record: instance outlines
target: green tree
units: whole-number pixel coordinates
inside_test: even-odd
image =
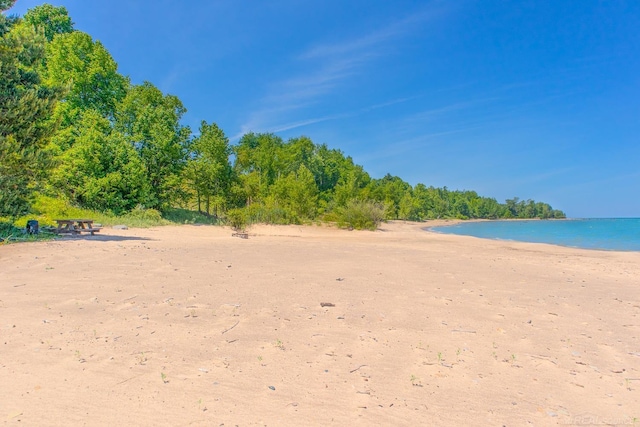
[[[247,175],[253,175],[251,182],[257,181],[257,185],[259,189],[259,194],[251,194],[249,197],[254,200],[256,196],[265,197],[268,193],[268,189],[275,181],[278,176],[282,174],[285,169],[283,158],[283,149],[284,145],[282,139],[274,134],[264,133],[260,134],[248,133],[243,136],[234,148],[235,160],[234,168],[238,174]]]
[[[88,208],[122,214],[140,205],[145,206],[149,203],[151,188],[146,176],[143,165],[136,151],[122,134],[112,129],[111,123],[94,110],[89,110],[84,113],[79,125],[74,145],[60,157],[60,165],[52,174],[51,181],[71,200]]]
[[[73,23],[68,15],[68,11],[64,6],[56,7],[49,4],[44,4],[28,10],[24,17],[24,21],[38,28],[43,28],[45,37],[48,41],[52,41],[55,35],[67,33],[74,31]]]
[[[419,221],[424,218],[420,204],[419,199],[413,196],[411,191],[404,192],[405,193],[400,201],[398,214],[400,219],[415,221]]]
[[[15,24],[19,22],[20,19],[17,16],[13,15],[6,17],[2,12],[12,7],[16,0],[0,0],[0,36],[2,36],[8,32]]]
[[[405,194],[411,190],[411,186],[400,178],[396,176],[387,175],[381,179],[372,180],[367,189],[368,197],[374,200],[384,203],[385,207],[385,219],[399,219],[400,204]]]
[[[318,187],[321,192],[329,192],[335,189],[341,177],[354,167],[351,157],[345,157],[341,151],[336,149],[329,149],[326,144],[322,144],[316,147],[317,166],[316,179]]]
[[[151,186],[151,193],[150,207],[163,210],[171,206],[178,198],[183,197],[180,193],[182,171],[187,161],[191,132],[189,128],[181,125],[180,121],[186,110],[181,101],[174,95],[165,95],[157,88],[148,81],[140,85],[131,87],[126,96],[120,105],[116,115],[116,129],[124,135],[136,150],[141,158],[148,181]]]
[[[31,27],[16,25],[0,36],[0,215],[16,216],[26,212],[29,206],[29,198],[47,165],[43,150],[55,128],[53,123],[48,119],[61,93],[60,89],[42,84],[40,77],[35,68],[44,55],[44,36]],[[3,2],[2,8],[12,5],[12,2]],[[6,18],[0,14],[0,28]]]
[[[488,198],[484,197],[480,199],[477,208],[477,213],[475,217],[477,218],[496,219],[502,216],[504,208],[493,198]]]
[[[203,121],[200,127],[200,135],[193,140],[190,157],[185,169],[185,175],[196,193],[198,210],[202,212],[201,203],[204,198],[207,215],[211,213],[210,209],[213,198],[214,202],[214,215],[218,216],[218,207],[226,205],[232,181],[232,169],[229,159],[231,152],[228,139],[222,130],[215,123],[209,124]]]
[[[75,124],[85,110],[92,109],[96,110],[103,116],[113,121],[117,107],[126,95],[129,82],[127,78],[117,72],[118,65],[100,42],[92,40],[90,35],[77,31],[59,35],[47,44],[44,71],[47,83],[51,85],[68,86],[69,90],[63,102],[58,105],[57,116],[61,121],[61,127],[66,128]],[[68,145],[62,144],[62,148],[66,149]]]
[[[297,172],[302,164],[310,171],[314,178],[319,177],[321,173],[320,168],[320,159],[317,153],[317,148],[310,138],[303,136],[302,137],[289,139],[282,147],[281,162],[282,168],[279,172],[279,175],[287,175],[292,172]]]
[[[0,0],[0,12],[3,12],[9,9],[15,4],[16,0]]]
[[[371,179],[367,172],[359,165],[352,165],[353,167],[346,168],[340,172],[340,177],[335,187],[333,200],[336,207],[345,207],[350,200],[360,199],[363,191],[371,181]]]
[[[296,172],[291,172],[288,176],[278,178],[273,186],[272,191],[279,205],[283,207],[288,214],[292,222],[298,222],[315,218],[317,209],[317,199],[318,191],[315,180],[313,175],[305,165],[301,164]]]

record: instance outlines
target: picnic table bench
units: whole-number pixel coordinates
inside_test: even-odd
[[[80,234],[83,232],[89,232],[92,236],[96,232],[100,231],[102,227],[93,227],[93,220],[85,219],[56,219],[57,225],[56,233],[61,234],[69,233],[72,234]]]

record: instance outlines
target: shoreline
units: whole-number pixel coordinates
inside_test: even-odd
[[[599,420],[631,420],[638,415],[640,364],[640,307],[636,281],[640,274],[640,253],[565,248],[553,245],[486,240],[423,231],[424,223],[390,222],[374,232],[341,230],[325,226],[253,226],[248,239],[233,238],[229,228],[191,225],[122,230],[103,229],[104,235],[0,246],[0,331],[4,355],[0,363],[0,415],[9,423],[111,425],[136,419],[135,424],[273,424],[278,425],[465,424],[471,418],[481,424],[563,424],[591,415]]]

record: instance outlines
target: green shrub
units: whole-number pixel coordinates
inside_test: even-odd
[[[154,209],[146,209],[139,205],[124,216],[131,218],[154,222],[161,222],[162,216],[160,212]]]
[[[56,198],[39,194],[36,197],[32,207],[32,212],[28,215],[20,218],[15,221],[16,226],[20,227],[24,227],[28,219],[35,219],[39,221],[41,227],[46,226],[56,226],[55,219],[69,219],[73,218],[80,219],[91,219],[104,226],[109,226],[119,224],[123,224],[133,227],[147,227],[168,224],[168,221],[164,220],[159,211],[152,209],[145,209],[140,205],[127,214],[120,216],[88,209],[82,208],[72,205],[69,201],[62,197]]]
[[[0,222],[0,244],[3,244],[11,242],[23,242],[28,241],[49,240],[55,237],[54,234],[45,230],[41,229],[38,234],[27,234],[25,228],[22,228],[14,223],[8,221],[2,220]]]
[[[190,210],[182,208],[172,208],[164,211],[162,215],[164,219],[177,224],[204,224],[215,225],[219,223],[218,217],[209,216],[198,212],[194,210]]]
[[[254,203],[244,208],[246,214],[247,222],[252,223],[281,224],[299,223],[297,219],[290,210],[282,206],[272,198],[268,197],[264,202]]]
[[[53,197],[37,194],[34,200],[31,213],[16,220],[15,224],[19,227],[25,227],[28,219],[34,219],[39,221],[41,227],[46,226],[52,226],[56,225],[55,219],[69,219],[73,218],[82,219],[92,219],[96,222],[105,225],[109,225],[114,223],[114,217],[110,215],[74,206],[63,197]]]
[[[227,211],[226,220],[227,224],[233,229],[237,231],[240,231],[245,229],[247,225],[247,214],[244,209],[238,208]]]
[[[152,209],[146,209],[142,206],[138,206],[125,215],[119,217],[115,217],[111,220],[119,222],[117,223],[125,224],[132,227],[140,227],[142,228],[168,224],[169,222],[162,218],[162,214],[158,210]]]
[[[361,229],[376,230],[384,218],[385,209],[383,204],[369,200],[350,200],[346,206],[337,208],[334,213],[339,227],[346,227],[354,229]]]
[[[7,239],[11,237],[24,234],[22,229],[19,228],[9,222],[0,222],[0,241]]]

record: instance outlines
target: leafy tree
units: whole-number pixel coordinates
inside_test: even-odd
[[[314,175],[319,173],[318,157],[316,153],[316,146],[311,139],[305,136],[297,138],[293,138],[287,141],[282,147],[281,162],[282,160],[282,169],[279,174],[286,175],[299,170],[300,166],[304,165]]]
[[[341,176],[349,170],[354,167],[351,157],[345,157],[341,151],[336,149],[329,149],[326,144],[322,144],[316,147],[316,159],[317,171],[315,174],[318,187],[321,192],[325,192],[333,190],[336,186]]]
[[[477,204],[475,218],[480,218],[495,219],[500,218],[502,214],[503,208],[494,198],[480,198]]]
[[[235,160],[234,169],[240,174],[253,174],[257,182],[261,197],[267,196],[268,191],[268,187],[274,183],[276,179],[285,169],[283,158],[283,142],[281,138],[273,134],[266,133],[260,134],[248,133],[243,136],[236,147],[234,148]],[[251,198],[255,197],[255,194],[251,194]]]
[[[351,200],[358,199],[366,186],[370,183],[371,178],[361,166],[351,164],[352,167],[349,167],[342,171],[338,182],[335,187],[334,202],[337,207],[345,206]]]
[[[44,35],[49,42],[52,41],[55,35],[67,33],[74,31],[73,23],[68,15],[67,9],[63,6],[55,7],[49,4],[44,4],[28,10],[24,17],[24,21],[36,27],[44,29]]]
[[[412,191],[407,191],[404,195],[400,201],[398,214],[399,218],[414,221],[420,221],[424,218],[423,211],[419,199],[414,196]]]
[[[0,0],[0,12],[3,12],[11,8],[15,4],[16,0]]]
[[[61,93],[59,89],[42,84],[39,74],[35,71],[35,65],[43,58],[45,38],[31,27],[18,25],[12,27],[10,31],[2,34],[0,41],[0,215],[16,216],[26,212],[29,206],[29,198],[46,165],[46,160],[42,150],[55,128],[48,119]],[[4,9],[13,2],[6,2],[1,5]],[[0,22],[4,22],[5,17],[0,14]]]
[[[157,88],[148,81],[140,85],[131,87],[118,109],[116,117],[116,129],[122,133],[131,143],[138,153],[143,163],[147,179],[151,186],[151,194],[150,207],[162,210],[167,208],[180,197],[180,183],[182,170],[186,164],[191,132],[189,128],[181,125],[180,121],[186,110],[181,101],[174,95],[165,95]]]
[[[431,200],[429,196],[429,192],[427,188],[424,184],[420,183],[413,188],[413,195],[411,199],[412,203],[411,213],[412,215],[411,219],[418,221],[428,218],[428,213],[431,207]]]
[[[252,171],[248,173],[240,174],[234,169],[235,176],[237,177],[237,181],[232,186],[231,191],[232,197],[231,204],[235,206],[241,206],[245,205],[248,206],[260,200],[260,196],[261,178],[259,172],[255,171]]]
[[[315,218],[317,207],[317,197],[318,191],[313,174],[309,171],[305,165],[301,164],[296,172],[291,172],[288,176],[284,177],[278,178],[273,186],[272,192],[278,204],[284,208],[292,222],[298,222]]]
[[[385,219],[400,219],[399,210],[400,212],[400,204],[406,192],[411,191],[411,186],[398,177],[388,174],[380,180],[372,180],[367,189],[368,198],[384,203],[385,207]]]
[[[47,44],[44,72],[48,84],[53,85],[68,86],[69,90],[63,102],[59,106],[57,113],[63,128],[71,127],[81,116],[83,111],[90,109],[96,110],[104,117],[113,120],[118,106],[125,97],[129,83],[127,78],[118,73],[117,64],[108,52],[100,42],[92,40],[91,36],[82,32],[77,31],[69,33],[61,34]],[[68,147],[63,143],[63,149]]]
[[[413,199],[416,206],[415,211],[416,217],[420,219],[434,219],[447,217],[449,210],[449,193],[446,187],[442,189],[433,187],[434,186],[427,187],[423,184],[417,184],[413,190]]]
[[[0,0],[0,36],[2,36],[8,32],[20,19],[16,16],[8,16],[8,17],[1,13],[11,8],[16,0]]]
[[[82,117],[74,145],[61,156],[61,163],[51,177],[51,181],[66,194],[69,199],[83,206],[101,211],[110,211],[116,214],[124,214],[139,205],[144,206],[148,205],[151,189],[145,173],[143,165],[136,151],[122,134],[112,129],[111,123],[94,110],[88,110]]]
[[[214,215],[218,217],[217,206],[224,206],[229,195],[233,172],[229,159],[231,152],[228,139],[223,132],[215,123],[209,124],[203,121],[200,127],[200,135],[194,139],[191,148],[191,156],[185,169],[185,175],[190,182],[197,196],[198,209],[201,213],[201,202],[204,198],[206,209],[206,213],[210,214],[212,198],[217,201]]]
[[[519,215],[519,198],[517,197],[512,198],[514,199],[507,199],[506,202],[506,209],[504,213],[504,218],[517,218]]]

